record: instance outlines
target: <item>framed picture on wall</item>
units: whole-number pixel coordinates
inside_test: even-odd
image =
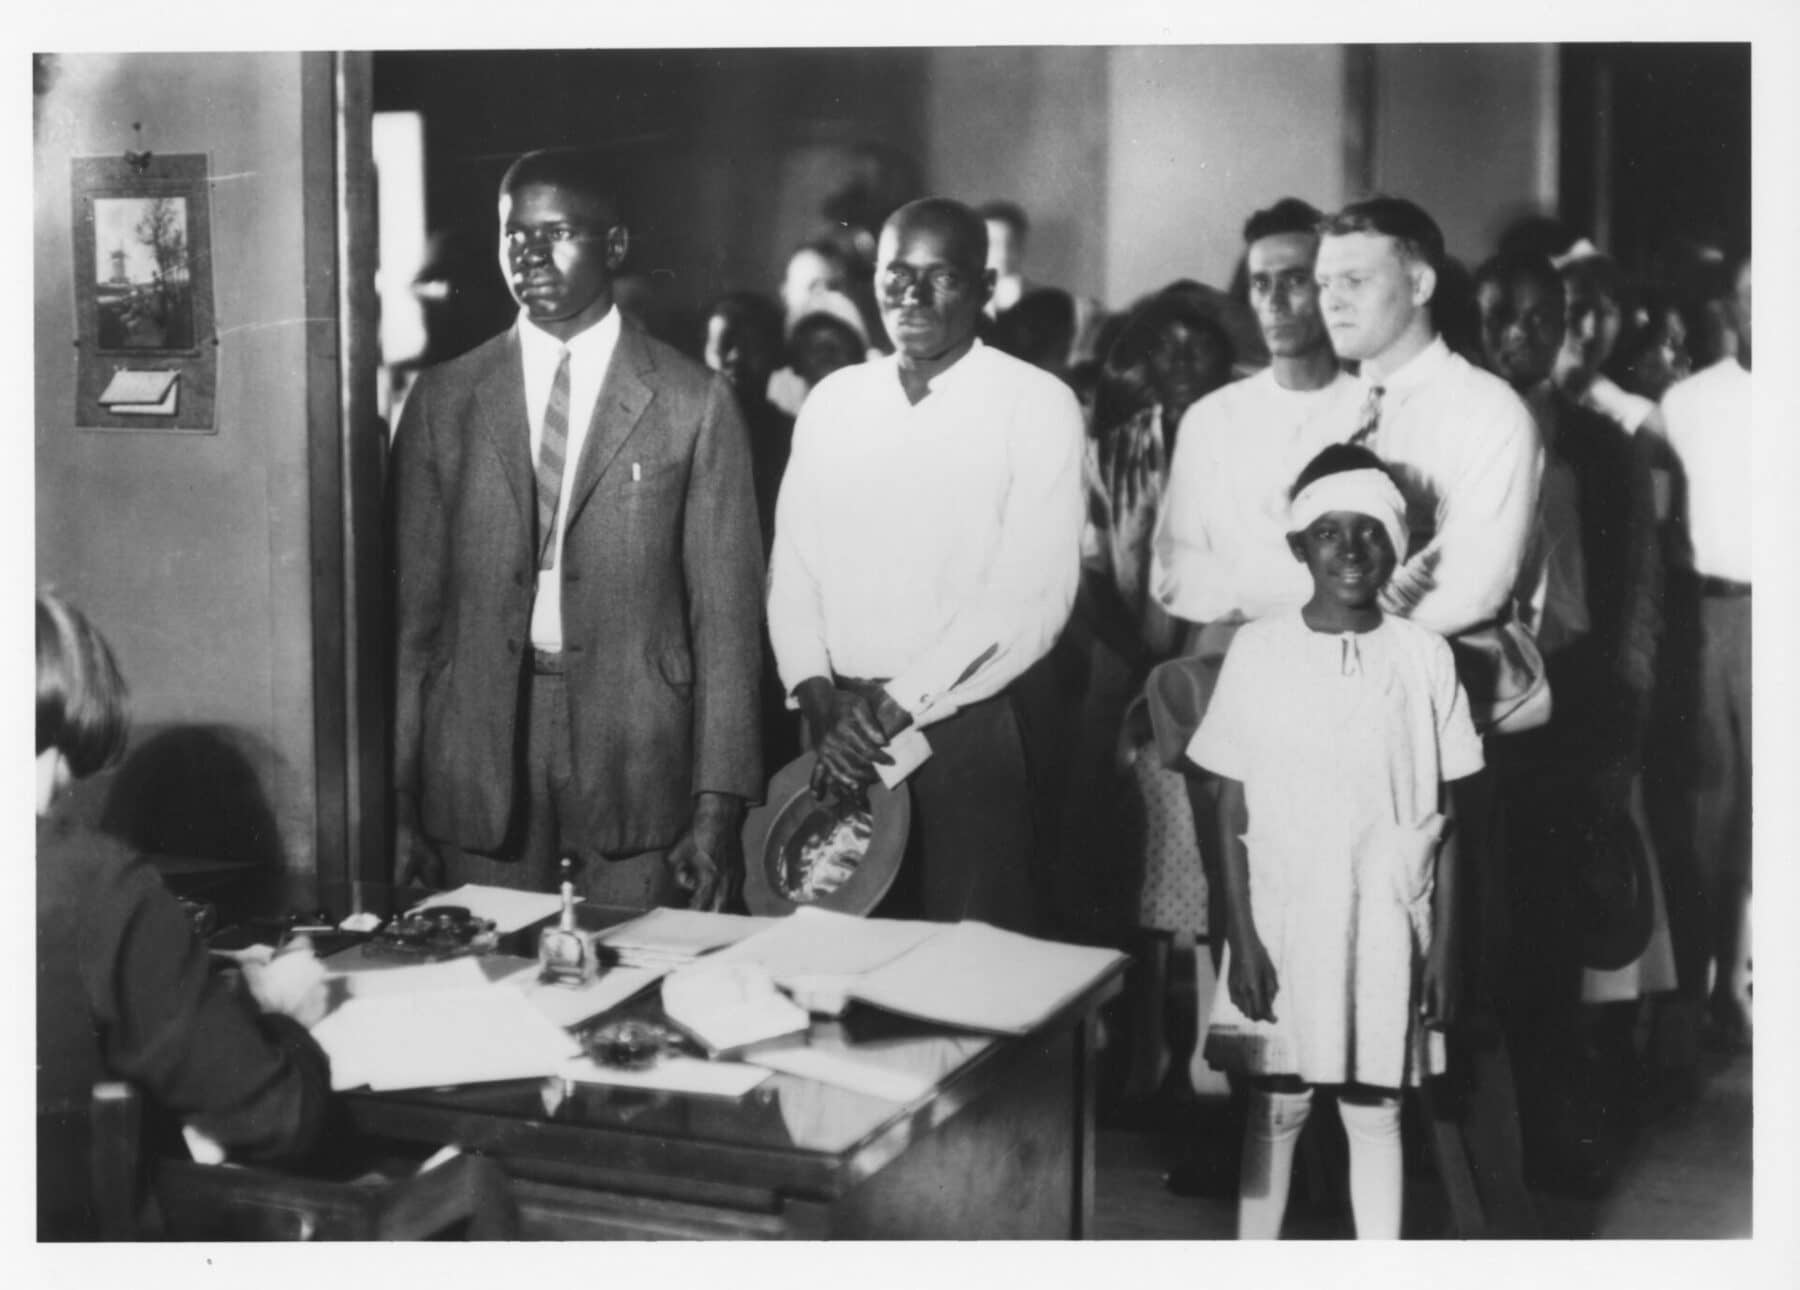
[[[72,159],[74,278],[79,350],[76,423],[80,427],[131,430],[212,431],[218,357],[213,308],[208,169],[206,156],[130,153],[120,157],[81,157]]]

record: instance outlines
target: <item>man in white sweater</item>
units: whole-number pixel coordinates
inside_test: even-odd
[[[1019,710],[1019,682],[1048,652],[1068,618],[1075,591],[1081,519],[1079,407],[1067,387],[1044,372],[981,344],[976,329],[993,284],[981,218],[960,203],[929,197],[903,207],[889,219],[879,242],[877,288],[895,355],[835,372],[817,386],[800,415],[777,507],[768,601],[770,636],[783,685],[805,718],[816,755],[815,793],[853,796],[920,731],[931,755],[910,776],[913,822],[899,877],[877,914],[949,921],[972,918],[1027,932],[1040,930],[1044,893],[1031,861],[1036,842],[1029,752]]]

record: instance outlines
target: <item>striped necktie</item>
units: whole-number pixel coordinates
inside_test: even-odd
[[[568,350],[564,347],[553,381],[544,416],[536,471],[539,548],[538,569],[547,571],[556,567],[556,522],[566,458],[570,394],[570,362]]]
[[[1358,426],[1348,442],[1353,445],[1367,446],[1367,442],[1375,433],[1379,427],[1382,401],[1385,390],[1381,385],[1372,385],[1369,390],[1360,413]]]

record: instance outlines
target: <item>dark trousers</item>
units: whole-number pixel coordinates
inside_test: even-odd
[[[899,877],[874,914],[880,917],[957,921],[971,919],[1031,935],[1043,931],[1043,896],[1033,862],[1036,835],[1032,775],[1014,698],[1009,693],[976,703],[923,730],[933,753],[907,780],[913,803],[910,830]]]
[[[664,861],[667,851],[659,850],[628,856],[604,856],[565,832],[564,821],[574,817],[579,789],[574,783],[566,685],[559,659],[541,656],[528,662],[520,681],[521,722],[514,762],[516,789],[509,829],[500,849],[492,854],[476,853],[438,839],[431,840],[443,863],[446,884],[452,887],[467,883],[549,892],[558,888],[560,860],[567,854],[576,857],[576,891],[591,902],[643,910],[670,902],[676,891]]]
[[[1500,805],[1495,772],[1488,768],[1472,778],[1462,796],[1468,812],[1459,822],[1461,878],[1458,916],[1463,938],[1463,1019],[1449,1034],[1449,1073],[1426,1084],[1423,1101],[1433,1140],[1434,1159],[1449,1199],[1456,1236],[1514,1238],[1537,1235],[1537,1214],[1524,1180],[1524,1162],[1511,1050],[1502,1020],[1506,996],[1505,975],[1512,954],[1505,817]],[[1488,740],[1489,758],[1492,762],[1495,739]]]
[[[1737,954],[1739,923],[1751,880],[1751,752],[1752,730],[1751,681],[1751,596],[1703,594],[1699,605],[1700,635],[1697,719],[1693,752],[1693,782],[1689,801],[1692,872],[1686,904],[1692,909],[1677,947],[1679,977],[1684,992],[1695,998],[1704,995],[1707,963],[1714,960],[1718,976],[1715,997],[1725,993]]]

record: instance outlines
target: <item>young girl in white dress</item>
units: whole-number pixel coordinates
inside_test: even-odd
[[[1239,1238],[1277,1238],[1285,1211],[1295,1147],[1317,1085],[1334,1088],[1350,1149],[1350,1192],[1358,1238],[1400,1235],[1402,1167],[1399,1123],[1401,1091],[1442,1068],[1442,1026],[1453,1012],[1454,844],[1445,785],[1481,769],[1482,753],[1446,642],[1434,633],[1382,611],[1378,595],[1408,546],[1404,500],[1378,458],[1361,447],[1338,445],[1324,450],[1300,473],[1291,497],[1289,546],[1311,573],[1315,592],[1303,609],[1247,624],[1231,644],[1212,703],[1187,752],[1192,761],[1219,776],[1231,843],[1223,860],[1228,946],[1205,1053],[1212,1065],[1246,1074],[1251,1090],[1240,1186]]]

